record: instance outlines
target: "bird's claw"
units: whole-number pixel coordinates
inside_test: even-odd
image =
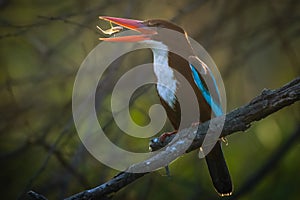
[[[166,132],[162,134],[159,138],[160,142],[162,142],[162,143],[166,141],[166,137],[167,138],[177,133],[179,131],[176,130],[171,132]]]
[[[172,132],[166,132],[164,133],[159,137],[154,138],[150,140],[149,146],[149,150],[151,151],[155,151],[160,149],[167,145],[172,139],[173,137],[171,136],[177,133],[177,130],[176,130]]]

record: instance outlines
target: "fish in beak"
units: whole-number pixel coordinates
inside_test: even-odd
[[[116,37],[104,38],[98,38],[103,41],[116,42],[137,42],[147,40],[151,40],[151,37],[157,33],[154,29],[147,26],[142,22],[144,21],[129,19],[112,17],[104,16],[100,16],[99,19],[107,21],[113,24],[120,25],[107,30],[103,30],[99,27],[98,29],[102,31],[105,34],[113,34],[122,31],[124,27],[125,28],[141,33],[137,35],[132,35]]]

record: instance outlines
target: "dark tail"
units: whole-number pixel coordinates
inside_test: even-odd
[[[232,194],[233,188],[230,175],[223,154],[221,147],[221,143],[217,142],[213,149],[210,152],[206,157],[206,160],[211,178],[214,186],[216,190],[219,194],[221,196],[228,196]]]

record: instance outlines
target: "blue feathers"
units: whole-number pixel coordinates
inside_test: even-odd
[[[223,115],[223,112],[221,106],[217,104],[211,96],[209,92],[205,87],[202,82],[200,76],[198,72],[192,64],[190,64],[190,69],[191,67],[193,77],[195,82],[197,86],[201,92],[206,102],[210,105],[213,112],[214,112],[215,116],[219,116]],[[214,85],[215,88],[219,99],[219,92],[217,87],[216,82],[212,74],[210,74],[212,79],[213,79]]]

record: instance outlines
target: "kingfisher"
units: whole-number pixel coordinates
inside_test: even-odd
[[[124,42],[143,43],[150,44],[153,55],[153,64],[155,76],[157,77],[157,83],[156,87],[157,93],[171,123],[175,131],[161,135],[159,139],[164,140],[168,135],[176,133],[180,125],[181,116],[180,106],[175,94],[180,90],[181,79],[173,71],[179,72],[188,82],[194,91],[196,95],[200,111],[200,115],[199,124],[209,120],[213,117],[224,115],[220,103],[219,91],[214,77],[207,65],[196,56],[191,45],[187,34],[183,28],[171,22],[160,19],[138,20],[104,16],[100,16],[101,19],[117,25],[116,31],[111,31],[110,34],[117,32],[124,28],[137,32],[136,35],[119,36],[106,38],[100,38],[100,40],[111,42]],[[233,186],[229,172],[222,150],[220,141],[218,141],[209,153],[205,157],[211,178],[216,191],[221,196],[228,196],[232,194]],[[167,29],[181,33],[184,36],[175,41],[167,34],[163,33],[163,29]],[[184,58],[171,51],[174,45],[185,53]],[[204,80],[212,80],[213,89],[209,88]],[[190,122],[191,124],[196,122]]]

